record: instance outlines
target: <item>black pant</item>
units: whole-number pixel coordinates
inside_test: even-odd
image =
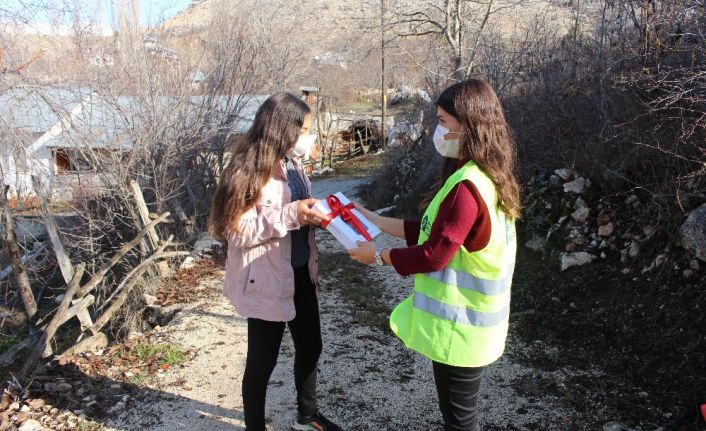
[[[458,367],[433,362],[433,371],[439,400],[439,404],[443,419],[445,431],[480,431],[478,421],[477,402],[483,367],[478,368]]]
[[[317,411],[316,396],[317,366],[322,346],[318,301],[315,287],[310,278],[308,268],[295,269],[295,290],[294,301],[296,312],[295,319],[287,323],[291,332],[295,350],[294,373],[299,415],[306,417],[313,415]],[[286,322],[274,322],[248,318],[248,350],[242,388],[245,422],[247,431],[265,431],[265,411],[266,391],[270,377],[276,365]]]

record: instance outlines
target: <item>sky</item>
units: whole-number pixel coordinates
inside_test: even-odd
[[[119,2],[138,4],[140,25],[144,27],[157,24],[164,19],[171,18],[190,4],[192,0],[0,0],[0,21],[15,20],[20,19],[26,23],[29,31],[45,33],[65,33],[71,26],[74,14],[70,11],[79,8],[83,20],[97,20],[102,34],[111,34],[117,22],[118,6]]]

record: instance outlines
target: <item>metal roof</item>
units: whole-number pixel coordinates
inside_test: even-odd
[[[70,90],[51,88],[44,88],[31,91],[16,89],[0,94],[0,114],[5,125],[0,123],[0,128],[19,130],[34,134],[46,132],[35,144],[52,148],[115,148],[124,149],[132,147],[129,131],[148,126],[151,118],[173,118],[175,131],[196,122],[202,122],[211,127],[227,127],[226,133],[247,133],[257,111],[268,96],[217,96],[203,95],[186,98],[160,97],[150,100],[129,96],[121,96],[113,99],[93,93],[88,89]],[[68,123],[69,127],[57,128],[61,118]]]

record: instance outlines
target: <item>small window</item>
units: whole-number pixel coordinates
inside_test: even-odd
[[[54,161],[58,173],[70,172],[87,171],[93,170],[93,164],[85,157],[81,151],[69,149],[58,149],[54,151]]]

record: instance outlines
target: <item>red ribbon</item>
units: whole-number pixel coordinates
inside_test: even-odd
[[[329,195],[326,199],[327,202],[331,211],[328,215],[330,220],[325,220],[320,223],[322,227],[326,228],[333,219],[340,216],[343,221],[349,224],[368,241],[372,241],[373,239],[368,232],[363,224],[351,210],[355,208],[352,202],[342,206],[342,204],[338,197],[334,195]]]

